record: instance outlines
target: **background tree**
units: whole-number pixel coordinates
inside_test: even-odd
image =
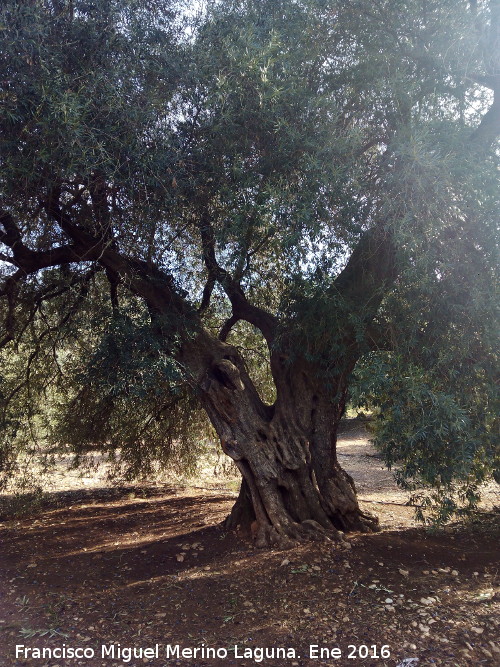
[[[454,478],[479,480],[499,464],[491,409],[494,399],[498,268],[496,138],[500,131],[498,102],[500,2],[468,3],[448,0],[395,2],[278,1],[216,2],[202,15],[165,1],[111,0],[96,2],[6,1],[1,9],[3,90],[0,242],[2,250],[5,370],[2,377],[4,439],[2,460],[7,469],[18,445],[41,434],[53,442],[119,446],[132,474],[159,457],[195,458],[207,418],[242,475],[242,487],[228,525],[253,523],[258,544],[286,545],[296,539],[337,531],[377,529],[377,519],[360,511],[353,482],[336,461],[336,435],[355,370],[362,380],[357,398],[383,401],[382,439],[389,462],[404,459],[403,478],[421,477],[438,488],[449,488]],[[430,420],[419,418],[431,405]]]

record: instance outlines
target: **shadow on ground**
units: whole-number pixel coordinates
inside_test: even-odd
[[[496,665],[500,655],[494,644],[498,636],[498,523],[494,520],[465,528],[454,527],[436,534],[420,529],[387,530],[376,535],[353,535],[345,548],[331,543],[302,545],[288,552],[254,550],[252,545],[224,532],[219,524],[231,508],[232,497],[219,494],[179,495],[165,490],[130,488],[87,492],[84,497],[67,493],[54,499],[55,506],[36,519],[5,523],[0,529],[2,615],[0,627],[0,655],[7,656],[6,667],[41,663],[14,657],[14,645],[39,646],[82,645],[99,649],[100,645],[119,642],[124,646],[170,645],[225,647],[294,647],[296,660],[269,659],[264,665],[316,665],[333,663],[309,658],[309,645],[341,648],[344,657],[332,664],[395,665],[398,658],[419,657],[419,665]],[[348,658],[349,646],[390,646],[392,658]],[[256,665],[256,661],[229,653],[225,660],[179,660],[180,665]],[[91,667],[110,663],[97,657],[82,663]],[[150,662],[155,665],[177,664],[175,657]],[[127,664],[144,665],[140,659]],[[46,665],[62,664],[54,660]]]

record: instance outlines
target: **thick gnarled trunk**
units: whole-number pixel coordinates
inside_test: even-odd
[[[235,447],[229,448],[225,444],[225,451],[233,457],[243,477],[243,481],[239,497],[226,524],[230,528],[240,527],[245,530],[249,523],[257,545],[287,546],[296,540],[326,537],[337,540],[340,531],[369,531],[377,528],[377,520],[361,512],[358,504],[353,480],[337,463],[333,449],[329,466],[321,471],[315,469],[310,440],[281,418],[273,418],[268,426],[266,435],[261,428],[252,441],[241,444],[235,459]]]
[[[296,466],[283,459],[282,452],[289,447],[290,437],[267,447],[264,456],[252,456],[236,462],[243,478],[239,496],[226,523],[227,528],[245,531],[249,528],[258,546],[269,546],[288,547],[296,540],[329,538],[334,540],[339,539],[341,532],[360,531],[364,532],[376,530],[378,526],[376,518],[362,512],[358,505],[354,483],[351,477],[335,462],[319,482],[305,449],[303,461]],[[272,465],[267,464],[274,458]],[[263,457],[267,461],[262,465]]]
[[[221,344],[218,355],[214,356],[199,384],[200,398],[218,434],[224,452],[232,458],[242,475],[243,481],[239,497],[226,523],[227,528],[250,530],[258,546],[288,547],[298,540],[321,538],[339,539],[341,532],[377,530],[378,523],[375,518],[360,511],[353,480],[338,464],[335,451],[337,426],[343,410],[344,392],[336,392],[341,398],[333,403],[325,394],[319,381],[316,388],[314,379],[302,369],[298,372],[273,370],[278,390],[278,399],[273,407],[263,404],[246,372],[243,361],[231,346]]]

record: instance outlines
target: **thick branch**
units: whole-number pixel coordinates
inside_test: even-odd
[[[240,319],[238,316],[232,315],[223,325],[220,331],[219,336],[219,340],[225,342],[232,328]]]
[[[209,307],[212,294],[216,281],[213,275],[210,275],[205,285],[200,306],[199,305],[198,312],[201,316],[207,309]]]
[[[193,319],[197,321],[195,311],[185,299],[176,292],[173,278],[159,269],[141,260],[129,258],[110,246],[109,240],[98,238],[73,223],[69,215],[62,211],[56,197],[52,196],[44,205],[47,213],[56,221],[64,232],[71,240],[71,244],[43,251],[33,251],[23,244],[20,230],[16,225],[11,214],[5,211],[0,211],[0,223],[5,231],[0,231],[0,241],[12,249],[13,256],[12,261],[19,270],[9,278],[2,292],[7,295],[11,292],[10,283],[17,283],[28,275],[49,267],[59,266],[70,263],[78,263],[92,261],[99,263],[106,271],[106,275],[112,284],[122,283],[135,294],[144,299],[151,311],[158,313],[172,312],[184,319]],[[12,339],[8,331],[9,340],[1,341],[5,344]],[[9,310],[9,323],[11,318],[11,310]]]
[[[199,225],[203,249],[203,258],[209,275],[222,286],[231,303],[234,317],[248,322],[260,329],[269,346],[273,341],[276,333],[277,323],[276,318],[270,313],[249,303],[240,284],[232,278],[230,274],[220,266],[216,259],[215,248],[215,238],[213,228],[208,218],[204,216]]]
[[[334,283],[335,290],[352,305],[367,323],[374,317],[384,296],[397,277],[396,252],[392,231],[378,226],[367,231],[356,246],[346,266],[336,279]]]
[[[483,117],[479,125],[470,137],[470,141],[477,146],[487,148],[500,136],[500,85],[497,84],[494,94],[494,100],[488,111]]]
[[[490,0],[490,16],[489,37],[487,41],[486,56],[486,74],[473,77],[476,82],[488,88],[494,92],[493,101],[489,109],[483,117],[479,125],[473,133],[470,138],[471,143],[481,148],[489,148],[494,141],[500,136],[500,73],[498,69],[500,62],[500,0]]]
[[[26,274],[32,274],[42,269],[70,263],[95,260],[99,258],[99,253],[97,248],[88,249],[76,244],[61,246],[44,251],[33,251],[23,244],[20,230],[16,225],[12,216],[7,211],[0,211],[0,223],[4,228],[4,232],[0,231],[0,241],[12,249],[13,257],[8,260]]]
[[[7,298],[7,313],[4,325],[6,334],[0,342],[0,349],[2,348],[14,339],[15,309],[15,299],[17,288],[17,282],[14,276],[10,276],[6,281],[0,293],[0,295],[5,295]]]
[[[7,212],[3,210],[0,210],[0,223],[4,229],[3,233],[0,229],[0,241],[14,250],[17,244],[21,244],[21,235],[20,231],[15,224],[13,217]]]
[[[135,294],[145,300],[149,308],[160,313],[173,311],[185,317],[193,317],[194,309],[176,292],[173,278],[158,268],[144,261],[130,258],[116,250],[111,242],[103,238],[97,238],[87,231],[74,224],[69,215],[63,212],[60,208],[57,201],[52,200],[46,203],[46,211],[59,225],[66,235],[70,237],[76,247],[82,250],[86,259],[91,256],[95,259],[106,269],[108,277],[123,283]]]

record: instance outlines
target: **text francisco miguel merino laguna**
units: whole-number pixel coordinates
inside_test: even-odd
[[[161,658],[190,659],[194,658],[209,659],[241,658],[250,659],[257,663],[267,659],[293,659],[301,657],[294,648],[276,647],[269,648],[261,647],[243,647],[236,645],[232,649],[208,647],[204,645],[192,648],[169,644],[163,647],[158,644],[152,647],[124,647],[118,643],[101,646],[98,650],[90,647],[74,647],[63,644],[59,647],[49,648],[28,647],[21,644],[15,645],[15,658],[48,659],[90,659],[95,657],[108,658],[126,663],[136,659],[150,659]],[[349,655],[344,656],[350,658],[365,657],[378,658],[390,658],[389,646],[361,646],[349,645],[348,649]],[[309,646],[308,659],[339,659],[343,657],[341,648],[335,647],[327,647],[313,644]]]

